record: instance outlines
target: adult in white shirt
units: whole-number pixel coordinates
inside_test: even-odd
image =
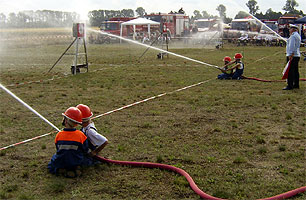
[[[294,25],[290,25],[290,36],[287,41],[286,52],[287,62],[290,61],[290,66],[287,81],[287,86],[282,90],[291,90],[294,88],[299,88],[299,74],[298,65],[300,58],[300,51],[301,37],[298,32],[298,26]]]

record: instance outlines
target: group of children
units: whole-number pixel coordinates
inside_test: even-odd
[[[238,80],[242,79],[242,75],[244,70],[244,65],[242,61],[241,60],[243,57],[241,53],[236,53],[233,60],[228,56],[224,57],[223,61],[224,61],[224,67],[219,69],[224,73],[218,75],[217,78],[220,79],[233,79]],[[233,67],[229,67],[232,65],[234,65]]]
[[[91,119],[93,114],[88,106],[83,104],[80,104],[75,107],[71,107],[66,110],[62,115],[64,116],[62,124],[65,127],[62,131],[58,132],[55,138],[56,152],[52,157],[48,165],[48,169],[52,174],[63,175],[67,177],[78,177],[81,173],[81,166],[90,166],[98,162],[94,158],[108,143],[107,138],[98,133],[96,128],[94,124]],[[81,130],[77,130],[76,128],[79,124],[82,126]]]
[[[64,116],[62,124],[65,127],[62,131],[58,132],[55,138],[56,152],[52,157],[48,165],[49,171],[53,174],[61,174],[67,177],[78,177],[81,173],[81,166],[90,166],[98,162],[98,161],[93,158],[108,144],[107,138],[98,133],[96,128],[91,119],[93,114],[88,106],[83,104],[80,104],[75,107],[68,108],[62,115]],[[233,61],[227,56],[223,59],[225,66],[219,69],[224,73],[218,75],[218,79],[234,79],[238,80],[242,78],[244,67],[244,65],[241,60],[243,56],[239,53],[236,53]],[[79,130],[75,129],[79,125],[83,127]],[[231,68],[230,66],[234,64]]]

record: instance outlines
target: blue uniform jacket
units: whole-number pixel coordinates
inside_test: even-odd
[[[65,169],[72,170],[77,166],[83,165],[82,164],[84,159],[84,155],[87,151],[88,147],[88,142],[87,138],[81,131],[74,129],[69,129],[65,128],[64,130],[59,132],[56,136],[55,139],[55,143],[57,152],[52,156],[51,160],[48,165],[48,168],[51,173],[56,173],[59,168],[63,168]]]

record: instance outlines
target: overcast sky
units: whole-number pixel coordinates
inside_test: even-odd
[[[228,17],[234,17],[240,10],[244,10],[248,11],[246,4],[249,0],[0,0],[0,13],[7,14],[14,11],[16,13],[23,10],[45,10],[43,9],[74,12],[79,13],[83,19],[87,16],[88,11],[101,9],[106,10],[112,10],[133,9],[134,11],[138,7],[143,7],[147,13],[156,12],[154,13],[160,12],[167,13],[171,11],[177,11],[182,7],[189,16],[193,15],[193,10],[198,10],[201,12],[204,10],[210,14],[217,15],[216,7],[222,3],[226,8],[226,13]],[[273,11],[279,12],[285,12],[282,9],[286,2],[286,0],[257,0],[257,4],[261,12],[265,13],[267,9],[272,8]],[[306,0],[296,0],[299,5],[297,9],[306,13]]]

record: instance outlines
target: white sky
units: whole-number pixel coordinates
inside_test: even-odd
[[[249,1],[247,0],[0,0],[0,13],[7,14],[14,11],[16,13],[23,10],[53,10],[75,12],[79,13],[84,20],[87,16],[88,11],[101,9],[106,10],[112,10],[133,9],[134,11],[138,7],[143,7],[147,13],[156,12],[154,13],[160,12],[167,13],[171,11],[177,11],[182,7],[189,16],[192,16],[194,10],[198,10],[201,12],[204,10],[210,14],[217,15],[216,7],[222,3],[226,8],[226,13],[228,17],[233,17],[240,11],[244,9],[248,12],[248,9],[245,4]],[[286,0],[257,0],[257,4],[261,12],[265,13],[267,9],[272,8],[273,11],[278,12],[285,12],[282,9],[286,2]],[[296,10],[302,10],[306,13],[306,0],[296,0],[299,5]]]

